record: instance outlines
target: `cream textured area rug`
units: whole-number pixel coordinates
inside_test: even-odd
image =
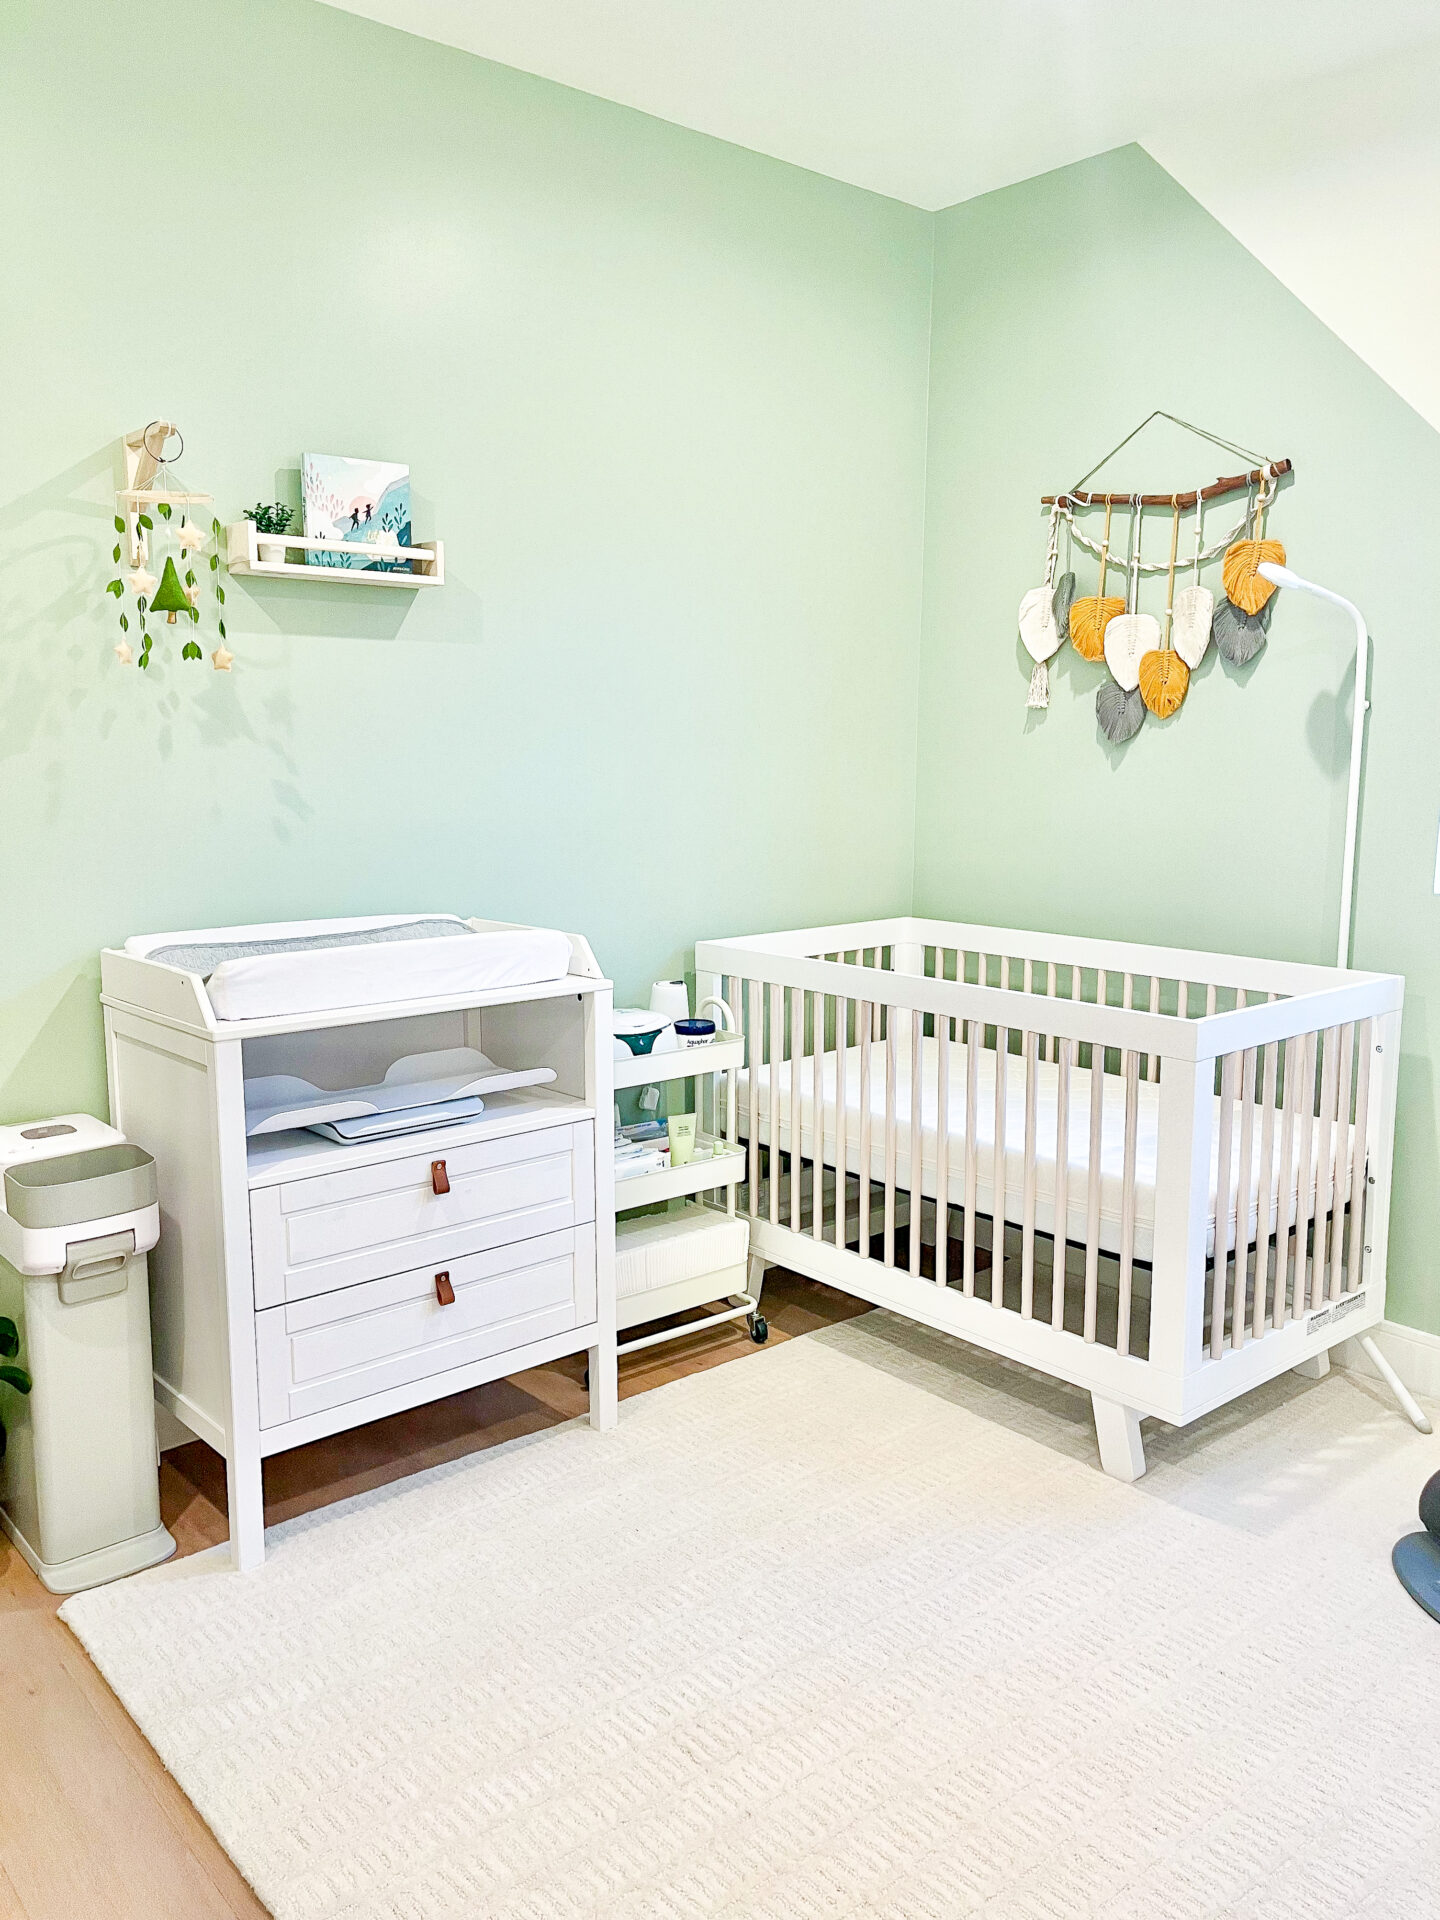
[[[630,1399],[610,1436],[576,1424],[518,1441],[272,1530],[265,1570],[242,1578],[208,1560],[184,1562],[70,1600],[63,1614],[258,1894],[282,1920],[665,1920],[733,1919],[1068,1920],[1083,1914],[1140,1920],[1319,1920],[1440,1915],[1440,1631],[1394,1582],[1387,1555],[1440,1456],[1367,1381],[1337,1373],[1319,1384],[1288,1378],[1179,1435],[1146,1423],[1151,1472],[1131,1487],[1098,1472],[1087,1398],[875,1313]]]

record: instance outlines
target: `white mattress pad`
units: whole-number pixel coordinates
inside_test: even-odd
[[[1119,1247],[1124,1177],[1125,1103],[1122,1081],[1105,1075],[1101,1143],[1101,1245],[1112,1251]],[[1069,1094],[1066,1212],[1070,1239],[1085,1240],[1091,1095],[1089,1069],[1071,1066]],[[1160,1084],[1139,1082],[1135,1166],[1136,1255],[1148,1259],[1153,1241]],[[1280,1166],[1280,1115],[1275,1120],[1268,1195],[1259,1195],[1262,1153],[1261,1110],[1256,1106],[1252,1120],[1247,1238],[1257,1233],[1263,1206],[1270,1232],[1277,1226],[1282,1192],[1293,1201],[1300,1185],[1301,1129],[1295,1126],[1288,1171]],[[1037,1223],[1045,1233],[1053,1230],[1058,1112],[1058,1067],[1037,1061],[1035,1154]],[[1007,1054],[1004,1091],[1003,1154],[1006,1220],[1022,1221],[1025,1129],[1025,1061]],[[986,1049],[980,1053],[976,1103],[977,1211],[994,1216],[996,1054]],[[948,1086],[949,1152],[947,1185],[950,1203],[963,1206],[965,1181],[967,1048],[951,1042]],[[922,1040],[920,1192],[933,1199],[936,1191],[938,1041]],[[911,1192],[911,1064],[908,1037],[896,1044],[896,1186]],[[872,1042],[869,1079],[871,1120],[870,1179],[885,1178],[886,1044]],[[848,1048],[845,1055],[846,1168],[860,1172],[860,1048]],[[823,1165],[836,1166],[837,1056],[831,1051],[822,1060]],[[800,1149],[803,1158],[816,1157],[812,1059],[800,1061]],[[775,1075],[779,1149],[793,1152],[789,1062],[778,1062]],[[1233,1116],[1228,1194],[1232,1225],[1225,1241],[1233,1247],[1242,1133],[1238,1101]],[[1207,1253],[1213,1253],[1221,1100],[1213,1102]],[[770,1068],[759,1069],[758,1139],[771,1145]],[[1322,1209],[1330,1203],[1335,1145],[1332,1128],[1329,1164],[1309,1174]],[[750,1072],[737,1075],[740,1133],[748,1138],[751,1107]],[[1353,1165],[1353,1129],[1345,1123],[1342,1205]],[[1316,1124],[1314,1152],[1324,1151],[1323,1129]]]

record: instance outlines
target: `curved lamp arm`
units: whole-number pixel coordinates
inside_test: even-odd
[[[1267,561],[1259,563],[1258,572],[1275,585],[1305,591],[1345,609],[1354,621],[1357,642],[1355,687],[1348,785],[1337,965],[1345,970],[1350,967],[1352,909],[1357,852],[1358,811],[1365,725],[1370,703],[1367,696],[1370,642],[1366,622],[1358,607],[1338,593],[1300,577],[1288,567]]]

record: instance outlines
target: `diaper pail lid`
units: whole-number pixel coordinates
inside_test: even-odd
[[[29,1228],[50,1228],[99,1220],[148,1207],[156,1202],[158,1193],[154,1157],[139,1147],[125,1142],[8,1166],[4,1172],[5,1209],[18,1225]]]

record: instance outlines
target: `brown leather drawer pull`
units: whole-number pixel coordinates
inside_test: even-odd
[[[451,1189],[445,1160],[442,1158],[431,1162],[431,1177],[433,1193],[438,1196],[448,1193]]]
[[[443,1270],[435,1274],[435,1290],[438,1303],[444,1307],[455,1303],[455,1294],[448,1270]]]

